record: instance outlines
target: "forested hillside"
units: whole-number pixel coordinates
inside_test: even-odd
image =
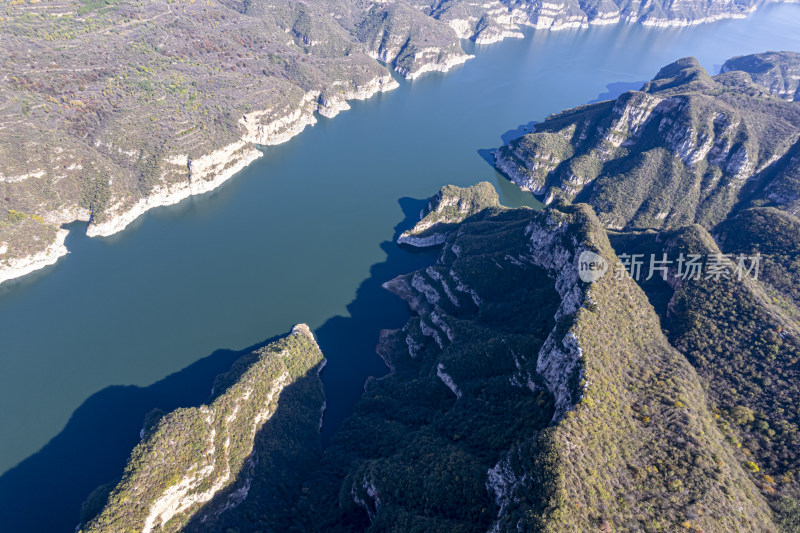
[[[215,385],[216,399],[201,409],[151,416],[122,480],[87,530],[108,531],[131,520],[170,529],[244,531],[690,531],[800,531],[800,311],[797,288],[800,248],[795,152],[800,130],[800,108],[761,76],[764,61],[795,56],[775,54],[727,62],[757,71],[729,71],[712,78],[690,58],[664,68],[643,90],[551,117],[531,133],[499,150],[497,163],[515,180],[545,194],[552,204],[541,211],[502,207],[488,182],[465,188],[446,186],[430,199],[416,226],[399,237],[403,245],[441,247],[436,264],[395,278],[383,286],[406,301],[414,316],[399,330],[383,330],[376,349],[387,365],[387,375],[368,381],[357,407],[322,453],[318,437],[321,394],[315,374],[290,396],[285,389],[258,439],[246,438],[258,463],[227,455],[215,444],[223,434],[240,441],[250,433],[202,423],[203,413],[241,397],[241,380],[266,363],[293,361],[291,345],[245,359]],[[199,502],[189,481],[227,457],[226,496]],[[297,331],[284,342],[301,342],[302,363],[291,363],[293,381],[321,360],[309,332]],[[180,435],[198,451],[166,463],[160,450],[174,450],[175,428],[196,427],[207,429]],[[271,395],[279,367],[257,382]],[[102,508],[102,489],[89,502]],[[137,502],[157,502],[146,513]],[[591,179],[573,180],[582,168]]]

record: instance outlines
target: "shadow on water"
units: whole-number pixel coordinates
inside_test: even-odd
[[[0,525],[7,531],[69,531],[77,524],[81,504],[93,489],[120,476],[130,452],[139,440],[139,434],[145,415],[154,408],[170,411],[180,407],[196,406],[208,400],[211,384],[217,375],[227,371],[236,359],[274,340],[273,338],[241,351],[219,350],[176,373],[148,387],[112,386],[94,394],[75,411],[64,429],[43,448],[0,477]],[[393,239],[379,244],[387,259],[370,267],[370,277],[363,281],[357,290],[355,299],[346,307],[350,315],[331,317],[314,332],[321,348],[329,363],[322,375],[327,405],[320,435],[324,447],[358,402],[367,377],[385,375],[387,368],[375,352],[380,330],[402,327],[411,315],[406,303],[381,287],[383,283],[395,277],[432,264],[438,254],[438,248],[423,250],[395,244],[397,237],[416,223],[427,201],[404,197],[398,200],[404,218],[394,229]],[[618,82],[607,85],[608,91],[599,95],[594,102],[615,98],[624,92],[641,88],[643,83]],[[537,121],[530,121],[502,134],[502,142],[507,143],[531,131]],[[493,167],[495,148],[478,150],[479,155]],[[49,512],[41,512],[44,503]]]
[[[180,407],[196,406],[208,400],[211,384],[217,375],[227,371],[236,359],[274,340],[273,338],[241,351],[219,350],[176,373],[148,387],[113,386],[96,393],[74,412],[64,430],[39,451],[0,477],[0,524],[9,531],[70,531],[78,521],[81,504],[93,489],[120,476],[130,452],[139,440],[139,434],[145,415],[154,408],[170,411]],[[314,332],[321,348],[329,363],[322,375],[327,404],[321,436],[324,447],[358,402],[367,377],[385,375],[387,368],[375,352],[380,329],[401,328],[411,315],[404,301],[382,288],[383,283],[395,277],[433,264],[439,249],[421,250],[395,244],[397,237],[416,223],[427,201],[405,197],[398,200],[404,218],[394,229],[393,239],[379,244],[387,259],[372,266],[369,277],[360,284],[354,300],[346,307],[350,315],[331,317]],[[590,103],[611,99],[627,91],[641,88],[642,82],[618,82],[607,85],[607,90]],[[531,121],[501,134],[502,143],[507,143],[531,131],[537,121]],[[477,151],[490,166],[494,167],[493,147]],[[48,513],[41,512],[43,503],[48,507]]]
[[[599,95],[594,99],[587,103],[591,104],[614,99],[626,92],[634,90],[640,90],[646,82],[615,82],[606,85],[607,90]],[[540,121],[536,120],[532,120],[507,131],[500,136],[503,144],[507,144],[514,140],[532,132],[534,128]],[[494,159],[493,152],[496,148],[479,149],[478,153],[482,159],[494,166]]]
[[[0,481],[0,526],[3,531],[71,531],[78,522],[81,504],[94,488],[120,477],[131,450],[139,441],[139,434],[145,415],[156,407],[167,412],[180,407],[196,406],[208,401],[212,384],[216,376],[229,370],[235,360],[279,338],[275,337],[246,349],[237,351],[220,349],[208,356],[148,387],[126,386],[110,386],[92,395],[74,412],[64,429],[39,451],[2,475]],[[395,242],[400,233],[414,225],[427,201],[401,197],[399,201],[405,219],[396,226],[392,240],[380,244],[387,256],[385,261],[371,266],[370,277],[361,283],[352,302],[347,307],[350,317],[337,316],[329,319],[314,332],[329,363],[322,375],[327,403],[321,437],[324,445],[359,401],[367,377],[384,375],[387,369],[375,352],[380,329],[401,327],[411,315],[405,302],[382,288],[382,283],[392,278],[432,264],[439,250],[421,250],[398,246]]]
[[[375,353],[381,329],[402,327],[412,315],[405,302],[382,287],[383,283],[395,277],[431,265],[439,254],[439,247],[425,250],[395,244],[399,235],[418,221],[420,212],[427,203],[427,199],[400,198],[399,202],[405,218],[394,229],[392,240],[383,242],[380,246],[387,256],[385,261],[370,267],[370,277],[363,281],[357,290],[355,299],[347,306],[350,317],[337,316],[328,320],[314,332],[321,349],[328,361],[321,375],[325,398],[316,393],[314,376],[310,373],[282,391],[276,411],[259,432],[255,442],[255,464],[199,511],[185,528],[186,532],[221,531],[232,529],[271,531],[309,531],[308,525],[301,523],[304,513],[297,508],[300,490],[318,464],[323,449],[358,402],[368,377],[386,375],[387,367]],[[241,487],[249,487],[248,498],[232,509],[227,505]],[[317,433],[316,423],[323,398],[326,404],[321,432]],[[203,521],[210,513],[212,522]]]
[[[502,144],[506,144],[527,134],[533,132],[534,126],[541,121],[533,120],[507,131],[500,136]],[[479,156],[493,167],[495,160],[493,152],[498,149],[500,145],[492,148],[477,149],[477,152]]]
[[[624,93],[630,91],[636,91],[641,89],[645,85],[646,81],[640,81],[638,82],[615,82],[606,85],[607,91],[598,95],[596,99],[590,101],[588,104],[591,104],[609,100],[615,99]]]
[[[370,276],[358,288],[355,299],[347,306],[350,317],[337,316],[330,319],[315,331],[318,342],[327,359],[331,362],[323,373],[323,382],[328,400],[321,438],[324,446],[347,415],[351,413],[362,392],[367,377],[384,375],[388,370],[375,351],[381,329],[401,328],[411,316],[406,302],[382,288],[383,283],[395,277],[433,264],[439,252],[438,248],[430,249],[419,249],[397,245],[396,240],[402,232],[412,227],[419,219],[419,213],[427,203],[427,199],[419,200],[405,197],[398,200],[405,219],[395,227],[392,240],[383,242],[380,246],[387,256],[384,262],[373,265],[370,269]],[[334,364],[338,361],[348,361],[350,365]]]
[[[606,85],[606,91],[600,94],[594,99],[588,102],[587,105],[615,99],[628,91],[639,90],[643,87],[646,82],[614,82]],[[533,120],[507,131],[501,135],[502,142],[506,144],[527,134],[533,132],[534,128],[540,121]],[[498,170],[495,166],[495,160],[494,153],[499,147],[477,149],[478,155],[492,167],[504,179],[498,183],[501,188],[503,183],[514,184],[505,173]],[[582,191],[584,195],[588,194],[592,187],[590,184]],[[538,203],[535,207],[541,208],[544,204]],[[575,199],[576,202],[582,201],[580,196]]]
[[[534,127],[539,121],[532,120],[502,134],[501,139],[505,145],[513,140],[532,132]]]
[[[110,386],[92,395],[74,412],[64,429],[38,452],[5,473],[0,479],[0,528],[4,531],[71,531],[77,523],[81,504],[89,493],[98,486],[120,476],[130,451],[139,442],[139,434],[145,415],[156,407],[167,411],[182,407],[200,405],[208,399],[213,380],[219,374],[228,370],[236,359],[274,340],[269,340],[241,351],[217,350],[208,356],[148,387],[126,386]]]

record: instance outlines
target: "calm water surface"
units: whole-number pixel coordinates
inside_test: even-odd
[[[332,120],[325,119],[285,145],[267,148],[265,156],[216,192],[170,207],[153,210],[121,234],[107,239],[87,239],[78,224],[66,242],[72,253],[49,269],[0,287],[0,523],[28,530],[62,529],[77,523],[77,506],[90,489],[116,475],[137,438],[142,416],[154,406],[169,408],[204,401],[214,374],[225,369],[240,351],[288,331],[294,323],[307,322],[316,333],[329,362],[323,375],[329,400],[324,433],[327,438],[356,402],[365,377],[385,372],[373,349],[381,327],[400,327],[409,315],[403,302],[379,289],[383,281],[432,261],[434,254],[404,250],[391,243],[398,231],[408,226],[427,198],[445,184],[469,185],[484,179],[495,183],[505,205],[538,205],[499,176],[481,156],[527,124],[568,107],[613,96],[651,78],[662,65],[692,54],[711,72],[730,56],[769,50],[800,50],[800,5],[772,5],[745,19],[677,29],[652,29],[631,25],[551,32],[530,32],[527,38],[472,49],[477,57],[450,74],[433,74],[361,103]],[[45,504],[51,513],[31,512]]]

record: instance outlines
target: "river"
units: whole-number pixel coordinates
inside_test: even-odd
[[[593,27],[587,30],[527,31],[526,37],[488,46],[465,45],[476,57],[448,74],[431,74],[360,103],[331,120],[325,119],[284,145],[266,148],[265,156],[214,192],[149,212],[119,235],[99,240],[85,237],[85,225],[75,224],[66,244],[72,252],[54,266],[0,287],[0,523],[10,531],[46,531],[75,527],[79,503],[93,487],[119,474],[147,410],[200,403],[208,394],[212,378],[244,350],[290,330],[294,323],[305,322],[314,330],[329,362],[323,374],[328,402],[323,437],[328,438],[356,402],[366,377],[386,370],[374,351],[380,328],[401,326],[409,316],[404,302],[380,289],[382,281],[432,262],[436,253],[412,251],[395,245],[392,238],[413,223],[425,199],[445,184],[468,185],[484,179],[495,183],[506,206],[539,205],[496,173],[485,159],[486,153],[548,114],[637,87],[674,59],[694,54],[712,74],[730,56],[769,50],[800,50],[800,5],[767,5],[749,17],[684,28],[648,28],[632,24]]]

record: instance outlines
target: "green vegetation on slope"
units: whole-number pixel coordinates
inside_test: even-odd
[[[194,408],[183,408],[163,415],[146,430],[143,440],[133,451],[121,481],[110,494],[105,509],[82,527],[84,532],[205,530],[215,524],[221,512],[239,505],[254,485],[262,488],[258,501],[282,498],[280,483],[292,485],[302,472],[302,460],[314,461],[314,447],[308,447],[309,434],[317,436],[323,398],[317,370],[324,358],[306,325],[295,326],[291,335],[272,343],[237,362],[230,372],[217,378],[214,389],[216,393],[209,404]],[[263,480],[254,481],[254,475],[266,473],[273,483],[264,486]]]
[[[719,425],[743,466],[750,473],[755,484],[776,504],[780,497],[797,495],[800,460],[800,435],[798,431],[800,416],[795,406],[800,399],[800,389],[797,362],[800,358],[800,332],[796,312],[786,312],[794,305],[768,294],[769,285],[747,278],[740,280],[704,276],[679,279],[673,267],[669,284],[674,287],[663,320],[670,342],[687,357],[702,379]],[[700,226],[691,226],[674,231],[649,235],[651,248],[658,256],[666,252],[670,258],[693,253],[705,258],[721,252],[708,233]],[[726,221],[726,242],[746,243],[740,225],[744,220]],[[618,252],[641,253],[640,244],[623,235],[613,239]],[[769,277],[780,276],[775,266],[780,255],[764,255],[773,268]],[[746,218],[759,218],[764,212],[752,210],[741,213]],[[788,216],[775,210],[768,210],[767,215]],[[649,293],[655,285],[642,284]],[[761,234],[757,240],[764,242],[768,234]],[[781,238],[777,235],[774,243],[781,243]]]
[[[760,266],[758,279],[768,286],[764,287],[773,298],[773,302],[781,305],[780,299],[787,300],[796,306],[800,306],[800,221],[794,216],[774,208],[753,208],[737,212],[715,228],[714,233],[722,251],[735,255],[744,254],[750,256],[760,254]],[[799,315],[789,307],[782,306],[797,318]]]
[[[392,82],[384,63],[409,78],[430,70],[445,70],[467,59],[458,39],[469,38],[485,43],[520,35],[520,25],[548,28],[621,20],[689,23],[714,17],[743,15],[757,4],[752,0],[731,3],[658,1],[645,4],[594,0],[579,2],[568,0],[544,3],[527,0],[491,2],[400,0],[379,3],[360,0],[130,0],[4,0],[0,5],[0,31],[3,36],[0,89],[0,196],[5,208],[42,216],[51,235],[59,225],[76,220],[90,220],[94,227],[114,220],[144,199],[178,187],[196,186],[258,156],[253,145],[280,142],[314,120],[314,112],[331,115],[346,107],[344,100],[374,93],[376,79]],[[8,247],[1,261],[28,256],[45,248],[53,239],[42,239],[42,227],[0,225],[0,243]],[[210,154],[217,154],[212,167],[196,164]],[[232,154],[218,152],[241,141]]]
[[[686,58],[664,68],[639,91],[626,92],[615,101],[580,107],[549,117],[533,131],[497,150],[496,163],[513,181],[545,197],[546,203],[559,199],[590,203],[608,228],[625,229],[676,227],[697,222],[708,228],[720,223],[740,202],[749,199],[753,192],[745,186],[749,180],[766,181],[757,188],[761,192],[774,190],[765,201],[776,205],[794,202],[797,133],[800,128],[800,108],[796,103],[780,100],[752,82],[748,74],[734,70],[711,78],[693,58]]]
[[[800,54],[793,52],[766,52],[766,53],[735,57],[726,61],[721,68],[721,72],[738,71],[747,72],[753,82],[764,87],[771,93],[791,101],[800,101]]]
[[[742,467],[709,408],[701,381],[687,360],[667,342],[645,294],[630,280],[607,276],[589,285],[577,280],[577,258],[583,250],[595,251],[613,265],[618,262],[596,217],[586,205],[536,213],[528,209],[485,211],[464,221],[448,239],[436,266],[393,280],[387,286],[405,298],[417,315],[401,330],[384,333],[379,350],[393,371],[388,377],[369,382],[360,404],[323,457],[320,473],[305,484],[311,495],[306,505],[313,529],[328,531],[484,531],[488,529],[544,531],[643,530],[774,531],[770,509]]]
[[[242,462],[243,448],[230,457],[219,442],[223,431],[242,442],[243,427],[223,428],[208,439],[211,422],[203,423],[203,411],[231,405],[238,396],[222,392],[208,407],[149,416],[145,437],[104,511],[89,524],[124,525],[146,513],[126,498],[147,502],[147,513],[169,529],[187,525],[188,530],[262,531],[797,531],[800,490],[798,296],[795,286],[800,222],[795,216],[800,188],[795,165],[800,114],[796,104],[775,97],[747,73],[733,70],[712,78],[691,58],[666,66],[643,90],[550,117],[537,131],[499,150],[498,163],[514,180],[548,195],[557,206],[540,211],[502,208],[488,183],[469,188],[445,187],[430,202],[419,225],[405,236],[420,245],[443,244],[437,264],[395,279],[384,285],[407,301],[415,316],[401,329],[382,332],[378,350],[391,371],[385,378],[369,380],[358,406],[322,455],[315,435],[321,395],[316,378],[297,381],[288,410],[274,412],[257,438],[243,439],[263,462]],[[711,257],[722,252],[730,256],[761,254],[760,278],[680,277],[673,263],[666,279],[617,276],[621,254]],[[237,473],[208,503],[193,503],[173,516],[152,504],[190,484],[204,467],[184,458],[176,471],[156,446],[165,438],[186,440],[179,448],[212,465],[206,485],[193,486],[166,503],[185,502],[220,479],[216,466],[221,458]],[[254,355],[216,383],[216,390],[234,391],[265,356]],[[608,266],[607,274],[589,283],[579,279],[579,263],[586,252]],[[233,509],[220,513],[246,483],[250,489]],[[276,370],[270,365],[258,383],[275,383]],[[86,513],[100,506],[102,489],[87,502]],[[197,428],[176,435],[174,427]],[[592,204],[566,204],[582,198]]]
[[[463,188],[452,185],[446,185],[431,199],[426,207],[420,214],[420,221],[411,229],[406,231],[398,238],[398,242],[415,246],[428,246],[442,244],[450,232],[457,228],[459,223],[465,219],[487,208],[501,209],[498,196],[492,185],[488,182],[480,182],[474,186]]]

